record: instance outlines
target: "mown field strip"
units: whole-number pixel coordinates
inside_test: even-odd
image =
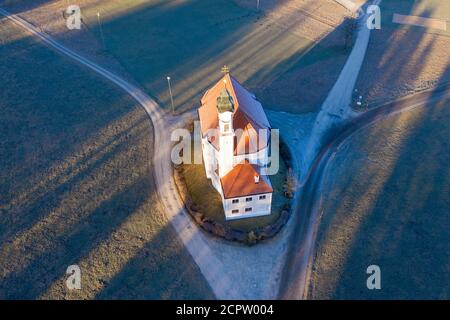
[[[432,18],[427,18],[416,16],[403,15],[399,14],[394,14],[393,17],[393,23],[408,25],[417,26],[434,29],[446,31],[447,29],[447,22],[444,20]]]

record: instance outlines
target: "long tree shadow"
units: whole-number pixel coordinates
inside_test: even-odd
[[[114,272],[143,243],[178,266],[170,270],[182,275],[179,296],[211,297],[210,290],[193,262],[172,231],[166,228],[168,223],[158,205],[151,172],[152,142],[151,125],[145,112],[129,98],[99,78],[79,68],[26,36],[21,36],[0,46],[0,72],[2,80],[0,130],[3,138],[0,143],[1,156],[0,211],[0,297],[8,299],[63,298],[94,298],[108,277],[113,277]],[[64,280],[66,267],[79,263],[83,271],[83,289],[77,293],[67,292]],[[170,279],[156,260],[149,271],[164,279]],[[2,21],[1,35],[21,32],[8,22]],[[155,296],[167,290],[154,282]],[[152,242],[152,238],[158,239],[163,233],[165,241]]]
[[[449,154],[445,146],[449,131],[448,120],[450,116],[448,99],[428,108],[420,115],[416,124],[412,124],[406,140],[398,151],[399,155],[395,162],[388,179],[384,182],[380,192],[376,197],[369,212],[365,215],[357,231],[352,237],[352,243],[341,275],[337,283],[333,298],[384,299],[447,299],[450,292],[448,271],[449,251],[449,189]],[[382,290],[366,290],[365,283],[367,276],[364,271],[371,264],[379,265],[382,270]]]
[[[317,109],[339,74],[348,53],[344,36],[346,25],[342,20],[346,11],[337,4],[321,0],[319,5],[312,1],[304,1],[291,8],[290,1],[281,1],[263,11],[257,11],[253,8],[238,6],[235,1],[223,0],[213,1],[190,0],[186,1],[152,1],[131,5],[124,5],[120,10],[105,3],[80,2],[85,24],[89,29],[83,29],[79,32],[65,32],[61,39],[69,46],[90,53],[90,47],[96,47],[104,58],[113,57],[106,62],[119,61],[122,67],[164,108],[171,107],[166,76],[172,76],[172,89],[175,106],[178,111],[185,111],[197,105],[202,93],[218,79],[220,67],[225,64],[230,65],[234,76],[257,94],[264,105],[279,110],[294,112],[307,112]],[[334,19],[313,18],[308,12],[312,11],[319,17],[321,10],[333,10],[338,13]],[[55,13],[52,23],[64,26],[64,19]],[[104,15],[100,29],[95,12],[100,12]],[[311,24],[321,30],[311,35],[301,30],[314,29]],[[318,68],[328,71],[316,78]],[[102,43],[102,32],[105,40],[105,48]]]
[[[279,109],[281,104],[291,104],[289,111],[304,112],[304,96],[298,88],[298,84],[287,86],[288,75],[298,78],[299,70],[304,70],[308,65],[299,63],[308,52],[314,57],[304,61],[320,60],[333,56],[333,74],[329,74],[320,82],[315,83],[315,91],[325,92],[332,84],[337,76],[346,56],[343,38],[339,47],[331,47],[328,43],[343,31],[338,28],[327,35],[316,46],[312,41],[290,32],[290,26],[284,28],[277,26],[261,12],[241,8],[229,1],[217,1],[208,5],[203,1],[188,1],[163,12],[142,9],[138,12],[116,18],[105,24],[106,36],[109,40],[108,49],[141,84],[155,97],[162,107],[170,106],[170,101],[166,77],[171,74],[174,103],[180,111],[192,108],[198,103],[202,93],[218,79],[220,67],[225,64],[230,65],[235,76],[248,87],[261,95],[262,103]],[[289,96],[266,88],[277,80],[278,84],[283,83],[285,92],[288,87],[292,96],[289,103],[272,100],[274,96]],[[308,109],[319,107],[322,97],[316,96],[314,102],[308,101]],[[134,32],[132,37],[124,37],[124,30],[135,29],[135,24],[140,26],[139,32]],[[219,8],[226,8],[220,16],[211,14]],[[165,29],[167,34],[166,38],[160,38],[160,29]],[[284,19],[294,18],[298,13],[294,11]],[[304,81],[303,85],[308,86],[310,82]],[[297,21],[300,26],[303,21]],[[316,50],[309,51],[314,46]]]
[[[234,74],[243,82],[256,89],[275,83],[282,85],[285,74],[290,76],[286,79],[298,79],[298,70],[317,68],[315,60],[336,62],[336,52],[340,63],[344,63],[346,51],[338,44],[339,50],[326,44],[336,34],[332,32],[320,41],[324,48],[317,46],[310,50],[314,43],[280,27],[272,28],[270,20],[266,20],[261,12],[242,8],[223,0],[211,2],[192,0],[178,1],[176,6],[142,7],[104,21],[103,30],[106,40],[106,48],[163,106],[167,106],[169,99],[166,81],[166,75],[174,75],[174,92],[175,102],[180,110],[191,108],[202,92],[216,80],[219,67],[226,63],[236,67]],[[124,281],[137,282],[129,277],[137,269],[149,246],[159,243],[146,238],[144,248],[122,268],[122,272],[116,276],[109,271],[95,270],[96,263],[106,267],[115,252],[109,251],[109,256],[101,257],[104,243],[121,232],[123,223],[146,202],[144,198],[134,197],[145,191],[152,192],[144,178],[149,173],[141,167],[141,175],[126,170],[129,164],[134,164],[136,153],[123,159],[112,165],[108,161],[115,159],[122,147],[109,148],[119,138],[119,146],[127,145],[124,133],[142,123],[141,117],[136,123],[123,127],[75,162],[73,166],[87,167],[74,174],[70,168],[63,171],[69,178],[62,184],[47,187],[49,192],[40,190],[38,196],[33,198],[26,210],[20,208],[16,223],[4,225],[5,256],[12,258],[3,262],[2,271],[1,296],[11,298],[60,297],[63,291],[61,279],[67,266],[79,260],[90,270],[90,279],[96,279],[93,287],[82,293],[82,297],[94,297],[110,278],[114,280],[98,297],[125,296],[124,291],[116,292]],[[64,83],[58,78],[69,75],[79,75],[79,71],[63,63],[53,69],[61,72],[52,78],[50,73],[42,79],[31,78],[23,90],[38,90],[47,101],[54,99],[55,92],[64,92],[69,100],[77,98],[80,92],[90,91],[84,101],[72,104],[70,111],[64,110],[64,103],[55,111],[49,103],[47,111],[40,102],[37,111],[46,110],[48,117],[61,127],[44,140],[57,145],[58,149],[44,149],[48,154],[36,154],[34,149],[22,150],[25,155],[46,159],[45,164],[29,165],[28,178],[40,165],[44,174],[49,164],[69,158],[75,151],[67,146],[80,144],[78,140],[55,140],[60,135],[65,138],[75,134],[80,141],[95,135],[96,131],[130,113],[130,106],[121,109],[111,102],[121,98],[111,95],[111,89],[98,92],[98,88],[86,83],[80,75]],[[186,278],[199,279],[191,265],[180,273],[181,263],[176,270],[182,276],[166,291],[147,291],[143,288],[141,294],[147,297],[182,297],[185,293],[176,293],[176,288],[187,287]],[[104,191],[90,188],[87,181],[103,166],[114,167],[108,173],[115,177],[120,172],[133,178],[122,184],[121,179],[113,180],[101,179],[102,185],[107,184],[111,187],[100,201],[95,196]],[[26,76],[29,69],[46,75],[48,64],[57,58],[47,52],[41,52],[34,58],[43,64],[35,66],[31,63],[21,70],[17,65],[18,80]],[[330,88],[339,72],[339,63],[334,64],[333,74],[323,80],[309,84],[309,88]],[[85,20],[99,40],[101,31],[93,15]],[[26,37],[1,48],[13,50],[12,46],[31,43]],[[99,109],[90,102],[91,96],[98,96],[104,108]],[[17,191],[14,179],[9,178],[8,185],[4,184],[4,189]],[[209,295],[202,284],[193,296]],[[309,106],[319,107],[322,97],[317,96]],[[78,196],[71,187],[75,182],[83,192]],[[6,205],[2,210],[10,217],[14,208]],[[29,122],[20,127],[26,135],[29,131]],[[65,205],[72,205],[80,210],[65,211]],[[32,106],[28,104],[22,113],[31,114]],[[35,139],[42,143],[42,132],[37,131]],[[72,117],[83,126],[70,126]],[[105,282],[94,273],[107,274]],[[12,136],[16,126],[10,126],[7,133]],[[118,250],[118,255],[134,252],[130,250]],[[226,8],[221,15],[215,14],[217,8]],[[148,148],[138,149],[146,155],[151,152]],[[169,285],[170,281],[163,277],[160,282]],[[100,256],[99,260],[91,258],[91,254]],[[51,204],[50,208],[40,209],[45,204]],[[30,185],[26,183],[20,188],[25,190]],[[69,93],[66,86],[69,82],[72,87]],[[66,195],[70,195],[70,201],[63,201]],[[136,131],[140,138],[145,131]],[[18,151],[9,146],[11,154]],[[296,16],[295,11],[285,19]],[[22,48],[14,53],[20,56]],[[291,107],[290,111],[303,111]],[[28,217],[30,211],[37,216]],[[295,99],[301,100],[302,96],[298,94]],[[97,124],[98,119],[108,120]],[[157,211],[148,209],[154,216]],[[156,281],[153,275],[148,281]],[[273,96],[271,91],[265,97]],[[23,177],[16,181],[27,180]],[[85,105],[90,108],[81,109]]]
[[[420,53],[420,60],[426,60],[428,56],[433,50],[433,42],[427,44],[427,45]],[[350,186],[358,182],[356,181],[356,177],[349,177],[347,180],[345,185],[341,186],[342,189],[346,189]],[[400,76],[404,67],[405,66],[401,64],[397,66],[396,71],[392,71],[393,74],[388,75],[387,77],[394,77],[394,74]],[[394,45],[394,49],[389,49],[385,54],[390,56],[392,53],[391,51],[395,49],[401,51],[396,51],[401,53],[402,43],[398,43]],[[421,37],[413,36],[414,42],[412,45],[417,47],[421,45]],[[424,65],[418,64],[413,68],[416,74],[420,73]],[[407,33],[401,41],[410,43],[410,38],[407,36],[411,33]],[[376,172],[372,172],[369,181],[376,178]],[[339,205],[337,202],[334,207],[331,211],[335,211]],[[332,225],[326,223],[325,225],[326,229]],[[375,142],[368,142],[367,146],[368,145],[372,145],[370,144]],[[383,55],[380,60],[385,59]],[[361,75],[364,75],[364,72],[362,70]],[[330,136],[329,139],[333,139],[333,136]],[[366,155],[362,154],[360,155],[364,157]],[[368,183],[368,187],[372,184]],[[350,150],[346,149],[347,153]],[[381,78],[384,75],[380,75]],[[352,151],[353,153],[358,151]],[[444,77],[446,72],[444,72]]]
[[[136,202],[126,202],[127,198],[131,197],[142,188],[147,188],[148,178],[142,177],[133,186],[129,187],[97,207],[96,209],[83,219],[79,220],[68,232],[63,235],[61,239],[53,239],[51,247],[33,258],[32,262],[19,272],[12,272],[9,276],[2,279],[1,285],[2,299],[36,299],[49,288],[52,283],[62,276],[68,266],[74,264],[90,251],[101,243],[117,227],[142,204],[143,198]],[[24,249],[33,251],[32,247]]]
[[[374,30],[368,49],[367,57],[363,65],[356,85],[359,90],[358,95],[362,95],[364,101],[369,103],[369,107],[375,107],[388,101],[420,91],[431,88],[436,85],[450,80],[450,72],[447,67],[449,58],[447,49],[450,45],[450,32],[427,29],[421,27],[396,24],[392,22],[393,14],[414,15],[424,17],[445,16],[437,2],[417,1],[402,1],[398,2],[388,2],[382,3],[382,30]]]
[[[61,195],[67,193],[75,185],[93,174],[101,164],[110,161],[107,151],[129,138],[130,132],[142,129],[147,116],[137,114],[135,104],[128,98],[111,90],[102,80],[91,76],[77,68],[47,49],[39,46],[31,39],[25,38],[1,47],[0,53],[4,59],[0,67],[5,81],[1,100],[3,115],[0,120],[2,124],[0,130],[3,138],[0,147],[4,156],[0,160],[0,165],[2,169],[0,189],[0,208],[2,212],[0,219],[0,240],[4,241],[20,231],[27,229],[43,218],[50,208],[56,208],[61,201]],[[53,71],[49,72],[48,67],[52,67]],[[20,96],[20,103],[15,99]]]
[[[186,292],[186,280],[195,272],[201,272],[195,264],[187,265],[183,268],[174,267],[173,261],[182,261],[191,259],[190,255],[185,250],[179,251],[179,245],[172,240],[176,237],[176,231],[169,225],[168,225],[149,241],[131,258],[126,263],[107,283],[101,291],[96,294],[95,299],[149,299],[158,300],[162,299],[177,300],[215,298],[211,295],[199,294],[201,291],[196,291]],[[155,265],[159,266],[158,269],[164,270],[165,277],[160,277],[162,276],[151,267]],[[168,254],[163,254],[158,250],[154,250],[159,247],[166,247]],[[203,288],[203,292],[212,292],[210,288]]]
[[[328,190],[336,190],[331,194],[327,194],[328,201],[318,237],[319,245],[315,259],[321,263],[314,265],[313,272],[317,275],[312,284],[312,297],[371,299],[375,298],[448,298],[448,240],[448,194],[448,176],[442,173],[448,172],[448,152],[440,140],[427,141],[427,132],[431,132],[435,121],[448,115],[448,101],[443,101],[435,106],[427,106],[423,113],[413,119],[399,117],[396,121],[384,120],[388,124],[376,130],[365,130],[357,135],[371,134],[365,138],[365,145],[357,150],[349,150],[350,145],[339,153],[349,153],[352,164],[358,158],[353,154],[359,150],[361,159],[353,171],[344,161],[334,175],[336,180]],[[430,35],[415,28],[406,28],[401,39],[391,40],[386,46],[387,50],[374,61],[369,59],[362,70],[359,81],[375,82],[382,86],[402,84],[407,74],[419,75],[435,55],[439,34]],[[365,270],[371,264],[379,264],[386,273],[382,275],[383,289],[370,291],[365,287],[367,276]],[[440,71],[437,83],[446,83],[450,74],[450,58],[447,51],[445,68]],[[371,154],[370,150],[381,143],[388,143],[382,154]],[[411,66],[403,63],[405,52],[414,57],[414,61],[421,61]],[[382,62],[394,66],[386,70],[373,71],[369,67],[376,67]],[[383,158],[393,147],[399,153],[393,158]],[[426,7],[420,15],[428,16],[433,14],[433,8]],[[406,122],[406,136],[399,140],[398,134]],[[385,141],[380,141],[380,136],[384,138],[389,127],[395,127]],[[402,14],[411,11],[414,5],[409,1],[409,8],[402,7]],[[439,133],[443,141],[448,133],[448,129]],[[336,252],[330,253],[331,248],[339,244]],[[369,50],[377,43],[376,38],[369,46]],[[376,33],[375,38],[382,36]],[[365,165],[364,170],[358,167]],[[317,284],[319,291],[314,290]]]

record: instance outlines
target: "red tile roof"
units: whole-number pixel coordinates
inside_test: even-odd
[[[224,85],[232,97],[234,102],[233,123],[234,130],[241,129],[243,135],[236,136],[236,140],[234,154],[239,155],[253,153],[265,148],[268,144],[270,133],[270,125],[260,102],[256,100],[255,96],[249,92],[234,78],[225,73],[224,77],[205,93],[201,100],[202,105],[198,110],[201,126],[202,135],[205,137],[210,129],[217,129],[219,126],[218,122],[217,99]],[[259,137],[259,129],[267,129],[266,135]],[[218,136],[212,142],[218,150]],[[259,138],[261,140],[258,145]]]
[[[265,175],[260,175],[259,167],[251,164],[247,161],[243,161],[235,166],[231,171],[221,178],[222,189],[225,198],[233,198],[266,193],[272,193],[273,191],[269,178]],[[255,184],[255,175],[259,175],[259,182]]]

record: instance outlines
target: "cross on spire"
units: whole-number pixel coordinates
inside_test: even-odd
[[[230,72],[230,68],[226,65],[225,65],[221,68],[221,72],[224,74],[228,74]]]

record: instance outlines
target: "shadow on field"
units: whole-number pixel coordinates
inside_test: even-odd
[[[64,298],[93,299],[130,260],[146,266],[146,287],[131,288],[132,292],[119,288],[124,297],[212,298],[212,293],[194,262],[177,238],[158,203],[151,171],[151,160],[153,152],[153,138],[151,125],[146,114],[134,101],[101,79],[24,35],[13,41],[5,41],[0,48],[0,77],[2,85],[0,92],[0,107],[2,111],[0,122],[0,170],[0,298],[7,299]],[[68,291],[65,286],[65,270],[71,264],[79,264],[82,274],[82,290]],[[1,40],[11,38],[22,31],[3,19],[0,26]],[[142,261],[147,254],[153,258]],[[114,293],[109,289],[107,296]]]
[[[50,0],[0,0],[0,6],[8,6],[13,5],[21,7],[19,12],[22,12],[27,10],[31,10],[34,8],[36,8],[51,2]]]
[[[224,0],[207,1],[203,0],[169,1],[153,0],[136,5],[124,4],[124,9],[118,13],[108,15],[111,10],[106,3],[94,4],[79,2],[88,31],[66,33],[68,45],[82,51],[90,47],[97,47],[101,55],[115,58],[128,73],[164,108],[169,110],[171,106],[166,77],[171,76],[174,103],[178,113],[198,106],[202,94],[221,77],[220,69],[224,64],[229,65],[234,76],[257,95],[264,106],[278,110],[299,113],[317,110],[337,78],[349,52],[344,33],[347,23],[337,20],[330,24],[302,13],[317,9],[314,1],[306,2],[297,11],[287,10],[290,1],[279,1],[266,12],[236,5],[236,1]],[[316,42],[300,35],[299,29],[311,29],[311,21],[328,31]],[[97,10],[102,12],[102,30],[100,30],[96,14]],[[94,34],[98,43],[88,43],[85,39]],[[101,31],[105,39],[105,48],[103,48]],[[26,10],[18,7],[15,11]],[[337,4],[338,10],[344,10]]]
[[[3,298],[10,299],[36,299],[46,292],[54,282],[64,275],[66,269],[69,265],[76,264],[109,237],[112,232],[143,203],[137,202],[122,205],[117,203],[118,198],[122,203],[140,189],[147,187],[144,183],[145,178],[141,178],[132,186],[127,188],[101,204],[83,218],[76,221],[67,231],[52,240],[51,244],[42,252],[32,244],[25,248],[23,255],[32,255],[31,262],[19,266],[7,276],[2,279],[1,285],[6,294]],[[41,235],[47,237],[56,231],[50,229],[48,235]],[[40,243],[41,239],[34,239],[33,243]],[[62,220],[70,220],[70,217],[62,217]]]
[[[377,164],[363,170],[369,171],[363,174],[358,171],[342,189],[343,197],[340,207],[331,208],[328,212],[347,212],[350,216],[359,212],[364,214],[353,232],[341,274],[338,278],[332,298],[385,299],[448,299],[450,282],[448,266],[450,248],[449,243],[449,218],[450,200],[449,196],[450,176],[448,143],[450,111],[448,107],[450,102],[448,99],[425,109],[417,119],[398,120],[411,122],[406,129],[408,133],[399,144],[396,159],[387,159],[384,165]],[[370,264],[380,265],[382,272],[382,290],[367,291],[365,284],[368,275],[364,272]],[[390,131],[385,127],[371,134],[367,139],[367,145],[375,146],[380,143],[379,138],[383,136],[381,130]],[[352,202],[353,206],[341,206]]]
[[[174,267],[174,263],[178,263],[180,255],[186,255],[185,259],[191,259],[188,253],[182,252],[174,244],[170,237],[177,237],[176,231],[168,224],[165,229],[160,232],[148,242],[143,245],[114,275],[106,284],[104,288],[96,294],[95,299],[126,299],[176,300],[181,299],[186,300],[207,299],[214,299],[212,293],[193,291],[189,294],[186,294],[186,288],[188,284],[185,280],[197,281],[190,276],[197,271],[198,273],[196,264],[185,264],[180,268]],[[164,248],[169,254],[162,254],[154,248],[157,247]],[[161,277],[161,269],[165,276]],[[211,290],[208,285],[205,289]],[[153,266],[157,266],[156,271]]]
[[[134,103],[128,98],[116,92],[111,92],[104,82],[97,77],[87,78],[85,73],[45,48],[39,46],[29,37],[3,45],[0,50],[2,57],[2,77],[4,81],[2,99],[1,136],[6,138],[1,141],[2,154],[9,155],[0,159],[2,171],[2,182],[0,189],[2,196],[2,209],[10,211],[12,215],[2,215],[0,240],[13,236],[19,231],[27,229],[43,218],[49,207],[57,207],[61,200],[60,195],[71,191],[86,178],[92,177],[102,164],[107,163],[123,150],[123,143],[134,134],[145,129],[147,118],[136,111]],[[3,219],[12,219],[13,224],[9,225]],[[51,73],[48,67],[54,67]],[[45,202],[45,206],[38,205]]]
[[[151,173],[152,135],[146,117],[133,101],[114,90],[102,80],[23,35],[20,39],[9,41],[2,38],[0,72],[2,78],[0,132],[3,139],[0,143],[1,153],[9,156],[0,158],[0,255],[0,298],[11,299],[60,298],[213,298],[212,293],[189,254],[184,250],[157,203]],[[103,21],[102,27],[106,41],[106,54],[114,56],[131,75],[164,106],[168,106],[166,75],[172,76],[175,103],[179,112],[197,106],[201,94],[220,77],[219,68],[225,64],[230,65],[233,75],[263,98],[262,103],[276,107],[285,106],[287,111],[302,112],[317,108],[337,78],[348,52],[340,37],[342,25],[316,43],[289,31],[292,26],[282,27],[262,13],[239,7],[234,2],[222,0],[210,1],[189,0],[167,6],[157,1]],[[79,264],[82,271],[82,290],[68,292],[64,285],[65,271],[70,264]],[[95,15],[85,18],[91,32],[101,38]],[[302,71],[315,75],[318,64],[328,71],[320,77],[302,77]],[[23,13],[48,1],[27,2],[21,7]],[[4,21],[0,32],[12,34],[19,32]],[[69,36],[67,43],[86,34],[74,33]],[[283,18],[290,22],[297,13],[293,12]],[[302,27],[303,21],[298,21],[296,27]]]
[[[440,7],[444,5],[432,0],[387,2],[382,3],[382,30],[374,30],[366,59],[362,67],[357,86],[365,101],[369,102],[369,107],[375,107],[392,100],[422,90],[429,89],[433,85],[450,81],[450,71],[447,67],[449,61],[450,31],[440,31],[419,27],[396,24],[392,22],[393,12],[405,15],[414,15],[424,17],[445,16]],[[450,11],[446,15],[450,15]]]
[[[448,299],[450,291],[449,260],[450,245],[449,236],[450,185],[449,122],[449,98],[415,111],[406,112],[392,119],[387,119],[371,130],[362,130],[356,139],[364,141],[360,151],[345,149],[353,154],[346,159],[353,164],[341,163],[337,175],[347,175],[332,183],[337,192],[327,196],[333,199],[327,206],[319,234],[319,247],[314,268],[317,276],[312,285],[312,298],[353,299]],[[396,61],[394,70],[376,75],[378,81],[389,83],[401,81],[405,64],[400,63],[408,54],[422,63],[415,64],[411,74],[419,74],[426,65],[434,48],[434,39],[421,43],[425,32],[417,33],[417,29],[407,29],[401,42],[389,43],[386,51],[379,61]],[[382,290],[367,290],[366,281],[369,276],[365,271],[371,264],[380,265]],[[447,51],[447,65],[438,83],[445,83],[450,77],[450,58]],[[421,15],[426,16],[433,12],[424,10]],[[415,52],[404,48],[418,48]],[[411,114],[421,111],[414,118]],[[355,167],[355,156],[359,160]]]
[[[322,101],[324,93],[332,86],[346,57],[346,51],[342,44],[333,47],[314,43],[291,32],[287,29],[278,26],[274,21],[267,19],[264,13],[239,7],[232,2],[222,0],[211,2],[192,0],[158,10],[143,8],[136,12],[128,13],[104,23],[104,30],[107,50],[121,63],[130,74],[154,96],[162,107],[169,108],[170,104],[166,76],[171,76],[174,103],[178,111],[184,111],[197,106],[202,94],[221,77],[219,70],[225,64],[230,66],[233,75],[247,87],[256,93],[264,105],[279,108],[285,104],[287,111],[302,112],[317,108]],[[329,70],[320,81],[298,77],[298,71],[333,57],[334,62],[321,67]],[[305,98],[307,90],[311,92],[321,92],[321,96],[311,94],[315,99]],[[326,45],[329,38],[336,37],[332,33],[320,41]],[[296,12],[291,12],[292,17],[286,16],[286,20],[292,19]],[[310,58],[305,56],[310,51]],[[303,86],[299,88],[299,81]]]

